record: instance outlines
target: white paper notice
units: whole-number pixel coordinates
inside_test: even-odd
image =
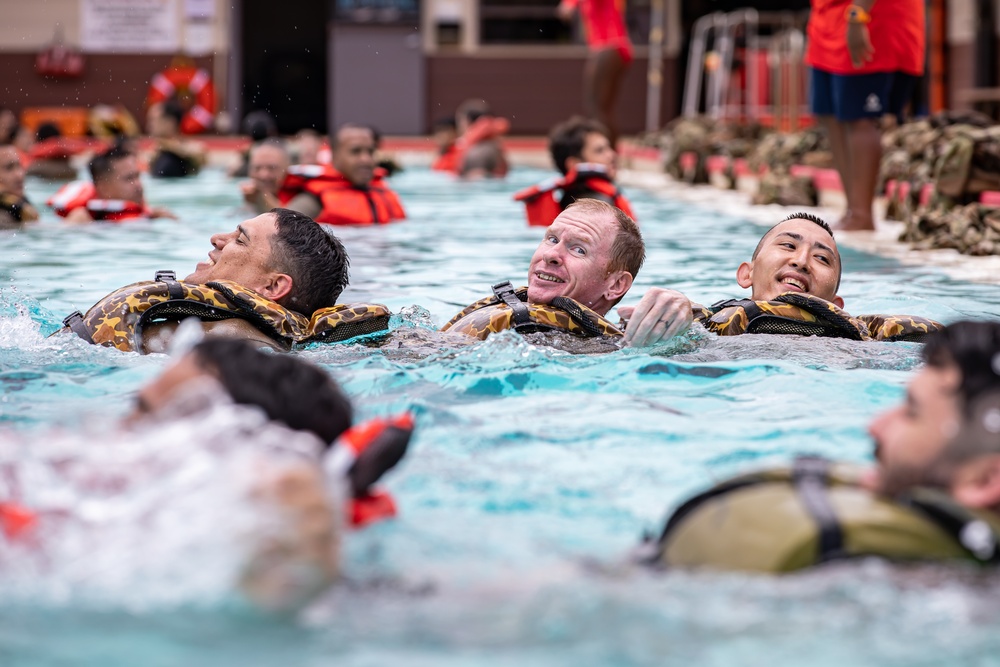
[[[136,53],[175,53],[179,47],[179,29],[177,0],[80,0],[81,16],[81,48],[87,52]]]

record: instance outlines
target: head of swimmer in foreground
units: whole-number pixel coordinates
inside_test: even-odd
[[[565,209],[546,230],[543,239],[531,258],[528,280],[528,299],[530,303],[547,304],[557,297],[569,297],[604,315],[628,292],[645,258],[645,247],[640,231],[633,220],[618,208],[595,199],[580,199]]]
[[[331,153],[333,167],[345,177],[353,185],[360,188],[365,188],[369,186],[374,177],[376,142],[374,131],[369,127],[353,124],[344,124],[331,137]]]
[[[280,422],[293,430],[309,431],[329,447],[343,431],[352,425],[352,408],[350,402],[330,376],[321,369],[292,355],[265,353],[245,341],[226,338],[206,338],[139,391],[133,411],[127,420],[135,422],[182,416],[186,408],[199,409],[198,405],[188,406],[178,405],[187,396],[199,396],[191,389],[197,385],[206,386],[228,395],[234,403],[256,407],[262,410],[270,420]]]
[[[867,477],[868,487],[891,497],[916,486],[942,489],[966,507],[997,511],[1000,507],[1000,322],[963,321],[952,324],[930,336],[922,352],[926,364],[909,382],[905,403],[874,418],[868,429],[875,443],[876,468]]]
[[[737,283],[744,288],[751,288],[751,300],[768,301],[786,292],[810,294],[843,307],[843,299],[837,296],[842,270],[840,254],[829,225],[819,217],[806,213],[795,213],[775,225],[761,238],[749,262],[743,262],[737,269]]]
[[[218,280],[233,281],[285,307],[308,317],[321,308],[334,305],[349,281],[349,258],[342,243],[309,217],[289,209],[278,208],[242,222],[232,232],[216,234],[211,237],[212,248],[206,261],[198,264],[194,272],[185,278],[186,282],[202,284]]]

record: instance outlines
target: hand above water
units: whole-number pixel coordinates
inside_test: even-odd
[[[692,305],[689,299],[683,294],[675,290],[653,287],[645,294],[636,306],[623,306],[618,309],[618,314],[628,323],[625,333],[626,344],[635,347],[648,346],[667,340],[687,330],[693,321]]]

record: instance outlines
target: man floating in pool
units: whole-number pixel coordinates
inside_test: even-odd
[[[118,222],[141,218],[176,218],[167,208],[148,206],[145,201],[138,163],[134,155],[119,143],[108,150],[94,157],[88,165],[93,182],[74,181],[65,185],[46,202],[60,216],[71,222],[83,223],[95,221]]]
[[[562,175],[561,179],[550,179],[514,194],[515,199],[525,204],[529,224],[533,226],[549,226],[558,214],[574,201],[583,198],[599,199],[617,207],[635,219],[629,203],[614,184],[617,170],[617,154],[610,141],[608,131],[597,121],[575,116],[555,126],[549,136],[549,149],[553,162]]]
[[[16,147],[11,144],[2,144],[0,148],[0,229],[20,228],[24,223],[38,220],[38,213],[26,198],[24,193],[25,171]]]
[[[621,330],[603,317],[628,291],[645,258],[645,246],[636,223],[620,209],[595,199],[580,199],[562,212],[547,230],[530,263],[527,288],[515,290],[508,281],[493,286],[494,295],[471,305],[459,313],[443,327],[442,331],[458,332],[484,339],[492,333],[507,329],[514,329],[523,333],[551,330],[562,331],[585,337],[598,336],[622,336]]]
[[[362,225],[383,224],[404,219],[406,215],[397,194],[390,189],[383,178],[383,170],[377,169],[375,161],[376,142],[372,128],[346,123],[333,135],[331,148],[333,165],[297,165],[288,170],[289,176],[284,182],[284,188],[295,195],[287,201],[287,207],[311,217],[320,223],[336,225]]]
[[[628,322],[625,338],[633,345],[648,344],[649,340],[666,339],[687,329],[694,319],[718,335],[736,335],[746,333],[778,333],[843,337],[858,340],[918,340],[942,325],[919,317],[870,315],[852,317],[842,310],[845,302],[837,295],[842,271],[840,255],[830,227],[824,220],[807,213],[794,213],[771,228],[760,240],[749,261],[741,263],[737,270],[737,282],[741,288],[751,288],[751,298],[726,300],[707,307],[692,304],[688,297],[678,291],[660,288],[651,289],[635,307],[622,308],[618,311]]]
[[[155,280],[133,284],[111,293],[83,315],[75,313],[63,320],[67,327],[89,342],[112,346],[124,351],[161,352],[181,319],[199,317],[208,335],[241,338],[285,350],[294,344],[315,341],[334,341],[387,329],[389,312],[381,305],[337,306],[336,302],[348,282],[348,256],[341,242],[310,218],[289,209],[276,209],[238,224],[234,231],[212,235],[209,257],[182,281],[177,281],[172,272],[158,272]]]
[[[245,202],[250,208],[258,213],[263,213],[272,209],[286,205],[296,193],[288,188],[288,172],[291,162],[290,154],[282,141],[275,139],[266,139],[252,147],[249,153],[247,173],[249,179],[239,185]]]
[[[905,403],[877,417],[868,428],[875,442],[876,468],[865,471],[814,458],[801,458],[789,469],[760,472],[726,481],[684,504],[671,516],[659,540],[645,544],[643,560],[670,567],[705,567],[751,571],[786,572],[837,559],[877,555],[896,561],[967,560],[994,565],[1000,563],[1000,322],[957,322],[931,335],[922,351],[927,365],[910,381]]]
[[[143,573],[165,543],[204,555],[216,549],[234,554],[220,560],[239,570],[227,577],[252,601],[266,608],[294,609],[327,587],[339,575],[339,549],[344,525],[360,526],[395,515],[395,505],[390,495],[373,485],[404,456],[413,427],[410,415],[373,420],[352,428],[352,405],[328,373],[292,355],[265,354],[241,341],[211,339],[200,342],[138,393],[135,410],[123,423],[105,430],[101,441],[81,451],[74,447],[56,448],[56,460],[46,465],[47,443],[39,442],[31,462],[0,447],[0,458],[10,482],[0,500],[0,547],[6,542],[28,544],[21,557],[46,557],[48,569],[74,569],[74,553],[46,547],[76,534],[97,559],[115,557],[120,568],[136,562]],[[92,512],[88,520],[66,510],[66,497],[109,510]],[[122,554],[120,544],[99,539],[103,532],[135,531],[135,537]],[[62,493],[40,493],[22,480],[31,478],[34,470]],[[146,511],[130,512],[137,502],[145,503]],[[194,510],[190,522],[175,519]],[[122,459],[113,458],[123,449],[129,453]],[[200,506],[210,497],[212,509]],[[2,556],[16,553],[0,548]]]

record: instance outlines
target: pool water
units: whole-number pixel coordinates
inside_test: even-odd
[[[343,562],[348,579],[303,614],[280,619],[250,613],[203,586],[203,551],[190,546],[190,578],[174,572],[168,597],[160,580],[120,586],[121,575],[97,569],[83,590],[45,585],[56,573],[0,572],[0,665],[478,665],[650,665],[654,664],[979,665],[999,663],[997,578],[962,569],[895,568],[876,561],[842,565],[784,578],[706,573],[651,574],[626,566],[627,552],[685,496],[747,467],[784,463],[801,451],[864,463],[871,457],[865,426],[874,414],[898,402],[919,357],[919,345],[758,336],[721,339],[698,329],[659,348],[579,356],[509,332],[469,346],[449,346],[429,332],[504,278],[521,285],[542,230],[527,227],[511,193],[548,175],[533,169],[514,170],[506,182],[460,183],[427,170],[410,169],[392,178],[411,219],[387,227],[337,229],[352,258],[352,282],[341,301],[388,304],[398,330],[427,332],[412,346],[401,335],[384,348],[327,344],[296,353],[328,368],[354,399],[361,418],[413,409],[419,427],[408,458],[386,480],[400,505],[401,517],[348,537]],[[70,310],[85,310],[109,291],[171,267],[184,276],[210,249],[208,237],[245,219],[234,182],[212,170],[195,180],[147,184],[148,201],[173,208],[182,220],[70,227],[51,217],[23,232],[0,232],[0,430],[45,449],[54,441],[79,442],[124,414],[136,389],[169,363],[162,354],[142,357],[87,345],[73,338],[46,338]],[[764,231],[737,209],[723,213],[649,192],[628,190],[648,247],[646,263],[624,304],[634,304],[649,285],[674,286],[703,304],[740,295],[734,272]],[[851,313],[910,313],[949,322],[968,317],[1000,317],[1000,290],[845,249],[842,295]],[[236,510],[229,483],[220,474],[218,503]],[[40,203],[55,187],[30,181],[29,198]],[[183,540],[173,539],[171,557],[185,561]]]

